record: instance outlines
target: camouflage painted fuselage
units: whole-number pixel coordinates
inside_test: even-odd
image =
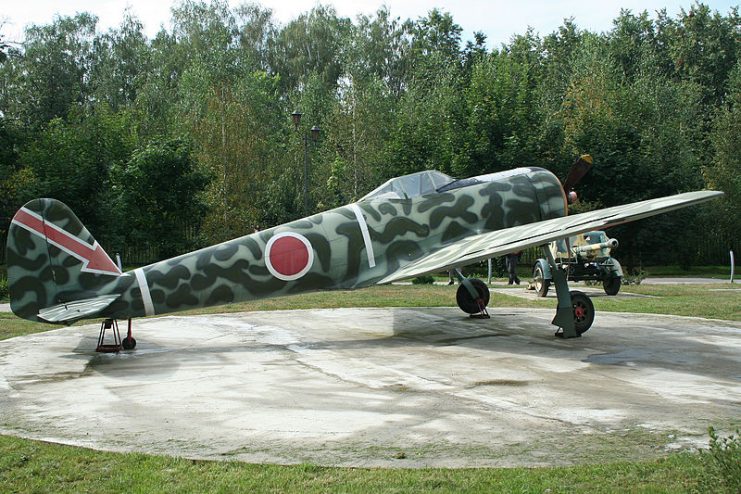
[[[371,198],[157,263],[117,276],[84,272],[72,276],[64,269],[79,270],[79,262],[22,228],[12,225],[8,243],[9,278],[13,311],[22,318],[36,319],[40,309],[91,296],[119,295],[114,301],[94,317],[123,319],[319,290],[355,289],[372,285],[405,265],[460,239],[477,234],[566,215],[566,200],[560,183],[552,173],[540,168],[520,168],[513,171],[479,177],[475,183],[406,199]],[[92,236],[74,221],[57,220],[58,225],[83,239]],[[46,208],[42,198],[25,206],[32,210]],[[52,221],[54,210],[35,211]],[[308,250],[292,259],[294,247]],[[278,251],[279,238],[286,240]]]

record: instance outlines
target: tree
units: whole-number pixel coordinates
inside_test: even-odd
[[[271,46],[269,65],[274,73],[279,75],[283,91],[300,90],[312,74],[318,75],[327,88],[334,89],[343,71],[342,62],[345,43],[349,36],[351,20],[337,17],[334,7],[320,6],[314,8],[307,14],[300,15],[297,19],[290,22],[278,33]]]
[[[213,0],[210,4],[190,0],[186,0],[173,9],[173,35],[176,41],[176,56],[182,59],[186,68],[192,65],[198,65],[202,67],[217,80],[223,79],[225,83],[231,82],[240,72],[238,49],[239,32],[235,18],[227,2],[220,0]]]
[[[4,43],[2,37],[0,37],[0,64],[5,62],[7,60],[7,56],[8,56],[6,51],[8,50],[9,46],[8,44]]]
[[[199,162],[210,174],[211,180],[205,193],[205,201],[208,206],[208,213],[204,220],[204,233],[209,242],[221,241],[251,232],[265,226],[261,209],[267,203],[263,192],[268,185],[273,166],[285,166],[286,162],[281,153],[282,146],[277,145],[282,128],[279,121],[288,117],[276,97],[278,80],[263,73],[257,72],[244,78],[234,88],[210,87],[206,93],[206,112],[192,115],[188,121],[192,127],[191,134],[197,142],[196,155]]]
[[[56,118],[66,118],[69,113],[75,109],[84,108],[90,104],[88,83],[91,59],[91,53],[97,18],[87,13],[82,13],[72,17],[56,17],[52,24],[43,26],[33,25],[26,30],[23,46],[21,77],[15,90],[15,97],[9,109],[29,127],[39,127]]]
[[[708,6],[701,3],[695,3],[688,12],[683,10],[677,22],[669,26],[671,33],[669,52],[674,62],[676,74],[680,77],[699,84],[704,89],[704,104],[715,105],[720,102],[724,94],[729,75],[736,64],[739,53],[739,31],[741,23],[737,7],[732,8],[727,16],[722,16],[718,11],[712,12]]]
[[[413,41],[411,47],[412,55],[416,60],[435,55],[452,62],[457,63],[460,55],[460,45],[462,29],[459,25],[455,23],[451,14],[437,9],[432,9],[427,16],[419,19],[412,28]]]
[[[386,145],[391,138],[395,122],[394,116],[395,98],[384,81],[374,76],[363,78],[346,78],[341,85],[337,104],[333,106],[330,116],[325,123],[326,135],[324,139],[328,153],[320,158],[330,165],[323,177],[317,179],[317,185],[327,184],[327,187],[318,187],[319,201],[323,207],[338,206],[357,199],[374,188],[386,179],[390,173]]]
[[[738,233],[741,229],[741,136],[741,88],[741,62],[739,62],[732,73],[725,98],[726,103],[719,110],[714,120],[712,132],[710,136],[713,152],[713,159],[703,166],[703,173],[707,186],[712,189],[724,191],[725,195],[722,201],[716,202],[710,210],[710,223],[714,225],[713,231],[722,238],[730,240],[738,238]]]
[[[179,139],[157,139],[134,151],[129,162],[116,164],[112,171],[112,180],[116,193],[117,216],[122,229],[125,246],[153,244],[157,247],[160,258],[166,258],[189,251],[198,243],[193,233],[198,231],[206,208],[200,197],[208,179],[197,167],[192,157],[190,146]],[[123,247],[124,257],[127,252]]]
[[[374,18],[363,15],[358,17],[357,24],[352,31],[352,37],[347,49],[343,53],[346,57],[343,61],[346,73],[353,80],[353,84],[360,83],[367,79],[382,81],[390,93],[397,98],[402,95],[411,68],[409,64],[410,38],[410,24],[401,22],[400,18],[392,18],[387,7],[382,7],[376,12]]]
[[[36,196],[36,179],[30,169],[21,166],[18,149],[23,146],[24,139],[22,134],[22,130],[4,118],[0,117],[0,241],[4,240],[11,219],[19,207]]]
[[[103,101],[115,111],[121,108],[132,107],[136,100],[138,92],[150,70],[149,64],[150,52],[141,22],[126,11],[122,22],[118,29],[112,30],[105,34],[95,38],[93,46],[90,82],[92,96],[96,104]]]
[[[173,9],[171,27],[163,27],[151,41],[144,36],[140,23],[126,10],[117,29],[96,34],[97,18],[85,13],[28,28],[26,41],[18,47],[0,43],[0,215],[9,215],[26,199],[39,194],[57,196],[70,204],[102,240],[119,244],[132,241],[114,207],[127,187],[122,178],[135,150],[142,153],[150,142],[166,159],[177,158],[174,149],[186,148],[191,168],[209,177],[201,197],[204,222],[197,225],[208,241],[217,241],[303,216],[303,138],[313,124],[322,127],[320,142],[307,146],[310,160],[309,201],[312,211],[353,201],[388,178],[425,169],[436,169],[462,177],[525,165],[544,166],[562,178],[575,157],[587,151],[595,157],[594,169],[579,186],[580,197],[590,206],[606,206],[698,188],[704,184],[726,190],[726,199],[708,219],[725,235],[738,230],[737,189],[739,9],[720,14],[699,2],[672,18],[663,9],[657,13],[621,11],[609,32],[592,34],[568,18],[555,32],[539,37],[531,30],[513,35],[508,42],[489,52],[481,32],[467,43],[451,14],[434,9],[413,20],[394,18],[386,7],[353,20],[340,17],[332,7],[318,6],[281,26],[270,10],[253,3],[232,8],[226,0],[180,0]],[[691,209],[616,232],[635,264],[659,251],[657,238],[677,244],[675,259],[692,260],[694,246],[708,235],[685,225],[702,225]],[[296,132],[288,115],[297,109],[304,113],[302,132]],[[132,222],[140,212],[129,207]]]
[[[462,176],[498,171],[528,163],[537,153],[537,140],[540,117],[536,88],[540,69],[540,40],[529,31],[525,36],[515,38],[509,48],[481,59],[472,67],[469,86],[465,89],[466,111],[462,117],[466,122],[465,131],[453,163],[453,170],[457,175]]]
[[[110,168],[118,163],[127,161],[137,142],[136,127],[133,123],[133,115],[128,113],[113,113],[104,105],[89,114],[84,113],[73,116],[66,122],[60,118],[53,119],[20,153],[20,162],[29,169],[35,179],[35,195],[43,197],[53,197],[67,204],[92,231],[99,232],[95,235],[104,243],[113,233],[115,223],[111,215],[112,199],[109,178]]]
[[[381,178],[387,179],[394,176],[429,169],[435,169],[445,172],[450,172],[457,151],[460,136],[459,129],[463,127],[461,111],[463,93],[459,85],[459,68],[449,66],[446,70],[442,70],[436,74],[434,83],[431,79],[421,84],[411,84],[398,103],[396,124],[387,147],[388,157]]]
[[[249,3],[240,5],[235,12],[240,25],[239,29],[240,33],[239,41],[241,50],[245,55],[246,61],[242,64],[247,64],[255,70],[270,71],[269,60],[269,54],[270,46],[277,34],[277,29],[274,22],[272,10],[263,8],[260,4]]]
[[[659,12],[657,22],[653,21],[645,10],[636,16],[628,10],[621,10],[620,15],[613,21],[614,27],[608,39],[611,54],[624,77],[630,80],[640,76],[644,68],[650,63],[650,70],[663,77],[671,76],[673,70],[672,63],[667,49],[665,28],[672,23],[667,20],[665,9]]]

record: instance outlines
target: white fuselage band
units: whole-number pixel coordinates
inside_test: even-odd
[[[350,204],[349,206],[353,211],[359,224],[366,250],[369,267],[373,268],[376,265],[372,243],[367,225],[361,209],[357,204]]]
[[[145,275],[142,269],[140,268],[134,271],[138,284],[140,288],[141,296],[144,306],[146,316],[150,316],[155,314],[153,303],[150,292]]]

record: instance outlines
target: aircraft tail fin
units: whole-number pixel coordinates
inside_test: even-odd
[[[44,198],[30,201],[19,210],[13,218],[8,232],[7,251],[8,280],[12,311],[18,316],[29,320],[53,322],[68,322],[81,317],[63,318],[66,312],[57,310],[56,317],[43,318],[39,313],[73,302],[98,300],[98,304],[88,304],[83,312],[91,316],[93,308],[103,309],[113,301],[106,298],[107,304],[102,306],[100,289],[121,275],[121,271],[71,210],[63,203],[54,199]]]

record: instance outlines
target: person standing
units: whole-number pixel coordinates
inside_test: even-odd
[[[514,284],[520,285],[520,280],[517,276],[516,270],[517,266],[518,259],[521,253],[522,252],[518,251],[506,255],[506,266],[509,276],[508,286]]]

